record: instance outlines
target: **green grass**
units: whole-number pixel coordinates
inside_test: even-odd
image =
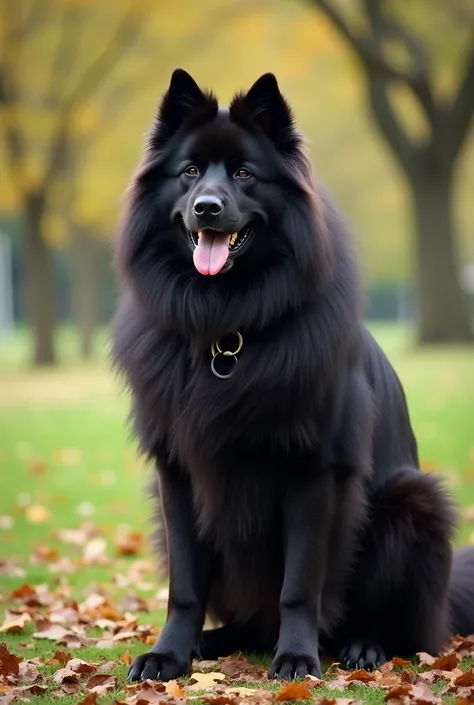
[[[149,469],[137,458],[126,427],[128,401],[107,366],[107,337],[105,333],[97,338],[97,362],[86,365],[79,363],[74,332],[65,328],[60,334],[61,366],[55,370],[30,370],[25,366],[28,358],[28,335],[22,331],[0,346],[0,514],[12,516],[15,521],[13,529],[0,531],[0,558],[17,558],[27,571],[25,580],[31,584],[51,583],[55,577],[44,564],[31,565],[30,556],[38,544],[45,544],[73,557],[78,549],[66,546],[53,537],[57,528],[76,528],[84,518],[79,514],[85,503],[93,515],[89,518],[102,529],[112,552],[117,527],[122,525],[147,534],[152,530],[149,521],[151,505],[143,496]],[[413,348],[409,329],[390,325],[377,325],[372,329],[400,375],[406,391],[412,419],[418,439],[423,467],[444,474],[459,503],[464,506],[474,504],[474,350],[466,347],[419,350]],[[126,572],[134,558],[116,558],[112,567],[88,566],[67,577],[78,598],[90,583],[103,584],[115,600],[124,592],[112,586],[111,579],[118,572]],[[32,640],[30,628],[22,634],[5,635],[10,649],[23,655],[49,657],[57,647],[50,642]],[[100,652],[93,647],[82,647],[77,655],[88,660],[117,660],[128,649],[133,655],[143,650],[143,643],[116,646],[112,651]],[[40,524],[31,524],[20,506],[22,502],[40,505],[50,511],[50,519]],[[382,691],[355,686],[344,696],[359,697],[366,702],[381,702]],[[24,580],[0,575],[1,594],[7,595]],[[463,522],[457,542],[466,542],[474,531],[474,525]],[[163,623],[164,613],[160,610],[141,617],[141,621]],[[35,703],[52,702],[49,695],[32,698]],[[122,680],[127,667],[119,664],[117,673]],[[66,704],[77,702],[77,696],[61,700]],[[111,696],[101,699],[101,703],[112,702]]]

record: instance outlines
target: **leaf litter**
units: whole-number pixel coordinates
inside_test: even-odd
[[[114,705],[145,705],[150,702],[165,705],[192,705],[193,701],[204,702],[208,705],[269,705],[280,702],[311,701],[319,705],[357,705],[361,689],[378,688],[388,705],[441,705],[443,698],[453,698],[458,705],[474,703],[474,636],[452,638],[438,657],[420,652],[412,662],[398,656],[371,673],[361,669],[351,672],[341,669],[338,663],[331,664],[321,680],[308,675],[303,681],[283,684],[275,691],[275,684],[267,680],[267,668],[252,663],[241,653],[211,661],[194,661],[192,677],[166,683],[147,681],[131,685],[124,683],[117,670],[131,663],[130,644],[140,644],[144,651],[155,642],[160,630],[155,625],[143,623],[138,617],[165,607],[168,595],[167,589],[156,590],[153,580],[154,562],[141,556],[143,549],[143,535],[122,528],[115,539],[106,538],[104,531],[90,520],[90,512],[83,512],[84,519],[78,528],[57,530],[51,533],[56,545],[37,544],[30,558],[30,565],[44,565],[51,575],[50,584],[31,584],[27,578],[28,571],[14,559],[1,559],[0,572],[23,581],[9,594],[2,594],[4,612],[0,624],[0,640],[24,634],[30,641],[27,645],[31,648],[40,641],[50,642],[56,650],[45,658],[24,658],[4,643],[0,643],[0,705],[26,701],[34,704],[35,698],[51,692],[52,697],[73,696],[78,705],[101,705],[103,695],[115,698]],[[113,592],[122,591],[122,596],[115,599],[100,585],[89,584],[80,599],[74,594],[67,575],[90,565],[115,566],[112,580]],[[107,648],[123,646],[123,655],[113,660],[107,660]],[[81,659],[81,648],[93,646],[96,651],[95,660]],[[61,555],[61,545],[67,547],[67,555]],[[321,694],[334,692],[334,697]]]

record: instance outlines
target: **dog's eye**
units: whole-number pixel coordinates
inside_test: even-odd
[[[249,178],[252,176],[251,172],[247,169],[242,167],[236,171],[234,178],[245,179]]]
[[[194,177],[195,177],[199,176],[199,169],[195,166],[191,166],[187,167],[184,172],[187,176]]]

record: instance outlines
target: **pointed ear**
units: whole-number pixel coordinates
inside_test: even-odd
[[[172,74],[168,90],[163,97],[156,115],[150,135],[151,144],[156,148],[160,148],[179,130],[183,123],[196,114],[210,109],[217,113],[217,100],[210,94],[201,90],[191,75],[182,69],[176,69]]]
[[[230,106],[230,116],[238,122],[249,122],[263,131],[275,146],[282,152],[291,152],[298,143],[297,135],[294,129],[294,123],[291,110],[280,91],[276,77],[271,73],[266,73],[257,80],[246,94],[241,94],[235,97]]]

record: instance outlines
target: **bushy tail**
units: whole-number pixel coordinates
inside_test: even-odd
[[[474,547],[465,547],[454,551],[453,564],[449,590],[449,602],[451,614],[451,634],[465,636],[474,634]]]

